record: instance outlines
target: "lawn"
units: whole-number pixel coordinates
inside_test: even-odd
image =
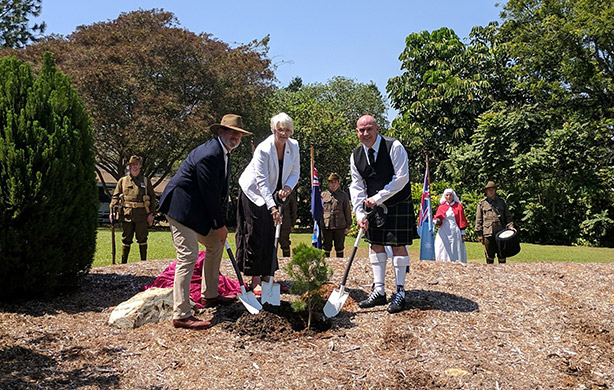
[[[536,245],[523,243],[519,254],[508,260],[510,262],[576,262],[580,263],[599,262],[614,262],[614,248],[601,248],[570,246]],[[148,242],[148,259],[175,259],[175,252],[170,233],[167,229],[158,228],[150,232]],[[97,245],[93,267],[98,267],[111,264],[111,235],[110,228],[100,227],[98,231]],[[469,262],[484,262],[482,244],[469,242],[466,245]],[[292,246],[302,243],[311,244],[311,234],[303,233],[291,234]],[[115,236],[117,250],[116,262],[121,262],[121,229],[116,229]],[[420,241],[415,239],[413,244],[409,247],[411,259],[418,259]],[[135,242],[130,253],[129,262],[135,262],[140,260],[138,246]],[[358,257],[367,257],[368,245],[365,241],[361,240],[357,254]],[[345,246],[345,257],[349,256],[355,239],[347,236]],[[229,234],[230,245],[234,249],[234,234]]]

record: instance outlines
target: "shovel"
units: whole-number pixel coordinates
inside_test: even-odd
[[[227,240],[225,246],[229,257],[231,261],[237,276],[237,278],[240,284],[241,292],[237,296],[240,301],[251,314],[258,314],[262,307],[262,306],[257,300],[252,291],[247,292],[239,269],[233,254]]]
[[[261,284],[262,288],[261,295],[261,304],[268,303],[274,306],[280,306],[280,283],[274,283],[274,273],[278,265],[277,256],[278,246],[282,222],[278,222],[276,226],[274,246],[274,252],[269,281],[263,281]],[[276,192],[275,200],[280,210],[280,216],[283,217],[283,208],[289,197],[282,199],[278,197]]]
[[[345,286],[350,269],[359,245],[360,240],[363,234],[363,229],[361,228],[358,233],[354,246],[343,276],[340,287],[339,289],[334,289],[325,305],[323,310],[324,314],[327,318],[331,318],[337,315],[341,309],[349,295],[349,293],[345,291]]]

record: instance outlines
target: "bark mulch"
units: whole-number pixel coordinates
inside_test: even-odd
[[[113,307],[133,296],[172,261],[158,260],[93,269],[77,290],[53,299],[0,304],[0,389],[323,389],[614,389],[614,263],[590,264],[548,263],[492,265],[472,264],[468,265],[413,261],[407,280],[409,310],[390,316],[384,306],[362,311],[355,302],[368,296],[372,273],[367,259],[356,259],[347,283],[351,295],[339,315],[328,321],[317,317],[311,329],[305,329],[307,316],[292,311],[289,302],[297,297],[283,294],[281,307],[267,307],[259,315],[249,315],[240,303],[221,308],[206,309],[198,316],[213,320],[216,326],[201,332],[173,328],[170,322],[145,325],[138,329],[120,330],[106,324]],[[338,283],[345,267],[344,259],[330,260],[335,272],[332,283]],[[232,268],[224,260],[222,272],[232,276]],[[387,280],[389,293],[394,283],[391,268]],[[277,272],[276,280],[288,280],[284,272]]]

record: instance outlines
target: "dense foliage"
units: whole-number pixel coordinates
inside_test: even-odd
[[[37,296],[51,294],[62,288],[74,286],[80,277],[89,271],[95,251],[98,201],[94,173],[94,160],[92,152],[92,134],[89,120],[82,102],[68,77],[56,71],[52,55],[46,52],[40,74],[34,79],[29,65],[14,58],[4,58],[0,63],[0,227],[0,294],[2,298]]]
[[[523,240],[536,243],[614,246],[614,91],[614,5],[608,1],[570,0],[545,1],[533,0],[511,0],[503,7],[501,27],[496,23],[472,29],[469,44],[461,46],[450,30],[442,29],[432,33],[411,34],[402,56],[404,74],[389,81],[388,89],[393,105],[401,111],[399,117],[393,124],[394,131],[409,139],[408,148],[423,160],[425,150],[433,156],[432,180],[451,184],[463,201],[475,201],[487,180],[494,180],[506,196]],[[469,215],[474,211],[465,205]]]
[[[205,33],[197,35],[180,27],[173,14],[159,10],[140,10],[122,14],[115,20],[78,27],[76,31],[66,37],[52,36],[15,54],[34,64],[37,70],[41,51],[54,51],[59,68],[70,76],[85,102],[93,122],[96,163],[117,178],[124,174],[127,161],[133,153],[144,157],[142,173],[150,177],[157,175],[160,180],[171,173],[191,149],[210,138],[209,125],[218,122],[225,113],[235,113],[243,116],[246,126],[251,129],[265,127],[267,123],[264,102],[273,89],[274,76],[270,62],[266,57],[268,38],[233,48]],[[243,148],[244,154],[249,154],[249,148]]]
[[[388,126],[385,118],[386,102],[374,83],[364,84],[342,77],[334,77],[325,84],[316,83],[303,85],[300,79],[296,79],[285,89],[276,91],[271,100],[271,116],[281,111],[285,112],[293,118],[295,129],[293,137],[299,141],[301,157],[301,174],[297,190],[299,197],[298,216],[303,225],[309,225],[311,221],[310,207],[311,179],[311,146],[313,146],[314,163],[318,173],[322,189],[326,188],[327,178],[334,171],[341,177],[340,186],[346,192],[350,182],[349,158],[352,151],[359,143],[355,130],[358,118],[365,114],[372,114],[384,130]],[[270,135],[270,131],[262,137]]]
[[[298,300],[292,302],[292,306],[295,311],[307,310],[309,314],[308,323],[308,329],[311,323],[312,313],[323,308],[324,298],[320,295],[320,291],[323,285],[329,281],[333,272],[324,259],[324,251],[308,245],[301,243],[293,250],[293,255],[291,261],[286,265],[285,269],[292,281],[291,289],[293,293],[302,294]]]
[[[36,23],[31,26],[29,24],[29,15],[36,17],[39,16],[42,10],[42,0],[0,0],[0,46],[14,48],[23,47],[31,41],[36,41],[39,35],[45,31],[46,26],[44,22],[40,24]]]

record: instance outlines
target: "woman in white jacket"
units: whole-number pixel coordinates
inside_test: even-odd
[[[240,184],[237,218],[236,244],[237,248],[237,260],[241,271],[247,276],[252,276],[251,285],[253,289],[260,284],[261,280],[268,281],[270,275],[274,251],[275,225],[281,221],[280,211],[272,195],[278,190],[279,198],[286,198],[293,190],[299,180],[300,160],[298,141],[289,137],[293,134],[293,121],[287,114],[281,113],[274,116],[271,120],[271,135],[257,146],[251,161],[242,174],[239,180]]]

